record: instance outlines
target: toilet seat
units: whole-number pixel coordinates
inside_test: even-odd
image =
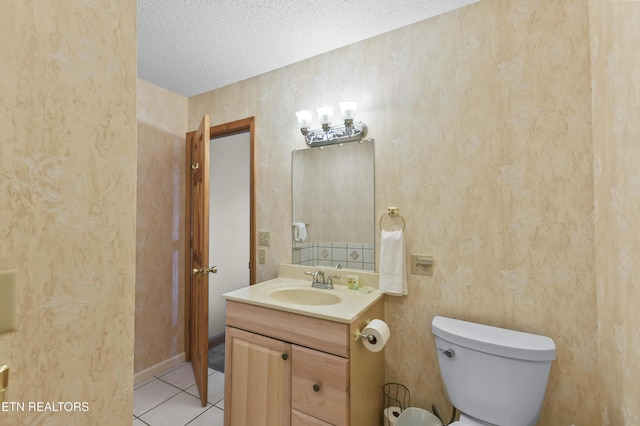
[[[491,426],[491,424],[474,419],[469,417],[463,413],[461,413],[460,418],[459,420],[448,425],[451,426]]]

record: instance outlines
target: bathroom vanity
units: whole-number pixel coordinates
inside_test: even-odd
[[[310,279],[284,277],[279,278],[225,294],[226,306],[225,398],[224,403],[225,426],[290,425],[341,425],[362,426],[381,425],[383,408],[384,360],[383,351],[371,352],[355,337],[357,331],[364,328],[367,320],[384,317],[383,294],[376,290],[365,294],[338,284],[334,290],[312,289]]]

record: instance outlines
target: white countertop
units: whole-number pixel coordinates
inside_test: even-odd
[[[311,279],[305,280],[287,277],[280,277],[222,294],[225,299],[315,317],[345,323],[350,323],[360,314],[385,295],[377,289],[371,289],[369,293],[364,293],[358,290],[352,290],[343,285],[335,284],[333,290],[316,289],[311,287]],[[270,297],[275,291],[301,289],[316,292],[322,292],[339,297],[339,303],[318,305],[308,304],[298,304],[280,301]]]

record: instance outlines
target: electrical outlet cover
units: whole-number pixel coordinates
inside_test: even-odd
[[[410,264],[411,268],[410,270],[411,274],[420,275],[424,275],[433,276],[433,257],[429,255],[412,254],[410,257]]]

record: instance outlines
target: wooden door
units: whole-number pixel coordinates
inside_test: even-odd
[[[190,358],[200,396],[202,406],[207,406],[208,364],[208,306],[209,302],[208,275],[217,271],[215,267],[209,268],[209,176],[210,120],[209,116],[205,114],[197,131],[187,133],[187,144],[190,148],[191,156],[191,210],[190,214],[191,224],[191,260],[190,299],[190,315],[189,319],[190,329]]]
[[[231,327],[226,327],[224,422],[224,426],[290,426],[291,420],[291,345],[285,342]]]

